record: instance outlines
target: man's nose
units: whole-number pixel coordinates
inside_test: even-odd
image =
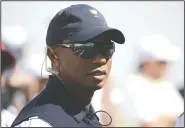
[[[98,64],[103,65],[107,63],[107,58],[106,58],[102,55],[99,54],[93,58],[93,62],[94,64]]]

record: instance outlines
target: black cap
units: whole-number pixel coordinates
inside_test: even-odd
[[[53,46],[59,44],[64,40],[71,40],[77,42],[83,42],[91,39],[101,34],[107,34],[107,36],[106,37],[113,41],[117,43],[122,44],[125,42],[125,38],[121,31],[118,30],[113,28],[108,27],[107,23],[103,15],[96,9],[88,5],[83,4],[79,4],[77,5],[73,5],[62,10],[57,13],[51,21],[49,25],[46,38],[46,42],[47,46]]]

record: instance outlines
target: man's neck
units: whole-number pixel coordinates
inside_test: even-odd
[[[90,107],[92,98],[94,94],[94,91],[93,90],[89,90],[89,89],[84,87],[84,86],[76,84],[73,84],[76,82],[69,81],[71,82],[67,81],[62,81],[65,87],[68,91],[74,100],[78,102],[77,103],[81,106],[81,105],[84,106]]]
[[[67,87],[69,91],[69,92],[74,99],[81,105],[84,105],[90,107],[91,102],[94,92],[93,91],[89,91],[83,88],[82,90],[82,88],[80,89],[81,86],[75,85],[67,85]]]
[[[82,87],[82,89],[76,85],[72,84],[68,84],[64,81],[60,80],[58,77],[54,76],[50,76],[48,83],[46,87],[47,92],[50,92],[52,95],[51,99],[54,98],[52,102],[55,104],[57,104],[61,105],[64,109],[70,113],[78,113],[83,109],[89,108],[91,105],[91,101],[93,94],[88,91],[84,91],[86,90]]]

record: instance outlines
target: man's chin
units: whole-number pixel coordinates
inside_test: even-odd
[[[104,80],[103,81],[95,82],[94,82],[91,84],[89,84],[89,87],[95,91],[96,90],[102,89],[105,83]]]
[[[99,79],[97,79],[93,77],[87,77],[87,79],[84,79],[84,80],[86,87],[90,89],[96,91],[94,90],[98,90],[102,88],[103,88],[104,85],[106,81],[106,77]]]

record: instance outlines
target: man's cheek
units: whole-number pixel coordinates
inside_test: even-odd
[[[78,77],[82,71],[80,71],[80,67],[79,69],[78,65],[73,65],[75,66],[71,67],[71,72],[73,76],[74,74],[75,78],[77,76]]]

